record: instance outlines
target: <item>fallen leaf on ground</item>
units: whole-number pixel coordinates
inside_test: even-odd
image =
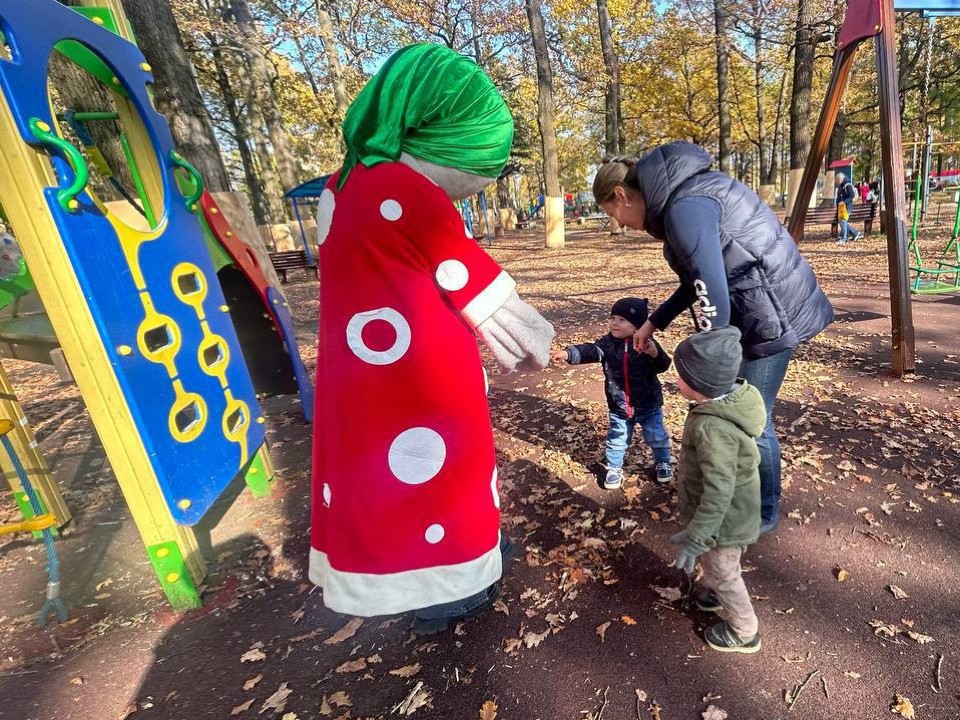
[[[368,666],[365,658],[361,657],[360,659],[345,662],[338,666],[335,671],[337,673],[348,673],[357,672],[366,668]]]
[[[909,595],[903,590],[899,587],[895,585],[888,585],[887,588],[894,596],[897,600],[903,600],[909,598]]]
[[[231,711],[231,716],[235,716],[240,714],[244,712],[250,708],[253,703],[255,699],[253,697],[247,701],[235,707]]]
[[[702,714],[703,720],[725,720],[728,716],[727,712],[711,704],[707,708]]]
[[[350,621],[333,635],[324,641],[325,645],[337,644],[355,635],[363,623],[363,618],[355,618]]]
[[[879,620],[872,620],[869,624],[874,630],[874,634],[884,637],[893,638],[899,633],[899,629],[895,626]]]
[[[241,662],[257,662],[266,659],[266,655],[260,648],[254,648],[249,650],[242,655],[240,659]]]
[[[845,670],[844,675],[853,679],[859,679],[861,676],[861,674],[853,671],[846,671]]]
[[[934,641],[933,637],[920,633],[912,631],[908,631],[907,634],[913,640],[922,645]]]
[[[541,633],[527,632],[523,637],[522,642],[528,649],[539,645],[542,641],[549,633],[549,629]]]
[[[428,707],[432,708],[430,693],[421,681],[414,688],[403,701],[394,706],[392,712],[407,716],[411,715],[418,709],[424,707]]]
[[[635,692],[638,702],[646,702],[648,697],[646,692],[642,690],[636,689],[635,688]]]
[[[507,604],[501,599],[499,599],[494,602],[493,607],[496,612],[500,612],[505,615],[509,616],[509,610]]]
[[[632,618],[631,616],[627,615],[623,615],[621,618],[621,622],[626,625],[636,625],[637,621]]]
[[[75,685],[83,685],[85,681],[83,677],[77,676],[69,678],[69,683]]]
[[[281,718],[281,720],[300,720],[295,712],[289,712],[284,714]]]
[[[352,702],[348,694],[343,691],[337,691],[329,696],[329,702],[338,708],[343,707],[352,707]]]
[[[838,582],[843,582],[848,579],[850,574],[847,570],[842,568],[838,566],[834,568],[834,575]]]
[[[897,694],[894,702],[891,706],[891,711],[909,720],[915,718],[915,711],[911,701],[907,697]]]
[[[263,674],[261,674],[256,676],[245,681],[243,685],[243,690],[249,690],[255,687],[263,678]]]
[[[411,677],[419,673],[421,666],[419,662],[389,671],[389,674],[405,678]]]
[[[278,690],[266,699],[258,714],[262,714],[268,710],[272,710],[278,713],[284,710],[288,696],[292,693],[292,689],[289,688],[287,683],[285,682],[279,686]]]
[[[611,625],[611,621],[608,621],[598,626],[597,625],[595,632],[600,638],[602,643],[605,641],[605,634],[607,630]]]
[[[488,700],[483,703],[479,713],[480,720],[495,720],[498,707],[495,702]]]
[[[684,596],[682,592],[679,588],[667,587],[659,587],[650,585],[650,587],[662,598],[672,602],[680,599]]]

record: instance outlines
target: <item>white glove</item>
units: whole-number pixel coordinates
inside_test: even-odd
[[[554,335],[554,327],[538,313],[534,308],[520,299],[515,290],[499,309],[477,327],[477,332],[484,343],[492,352],[499,363],[508,373],[513,371],[522,363],[533,368],[542,369],[549,363],[551,345]]]

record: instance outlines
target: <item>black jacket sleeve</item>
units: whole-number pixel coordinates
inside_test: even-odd
[[[699,313],[710,321],[710,328],[715,329],[729,325],[730,317],[729,292],[723,258],[720,234],[721,209],[718,201],[703,197],[688,197],[675,202],[669,207],[665,220],[667,240],[680,266],[681,286],[650,318],[654,325],[663,330],[683,309],[682,301],[699,303]]]
[[[583,344],[573,345],[566,347],[567,357],[567,363],[573,365],[602,362],[603,353],[599,346],[595,343],[585,343]]]
[[[671,359],[670,357],[656,340],[651,338],[657,348],[658,352],[657,357],[650,358],[653,369],[656,374],[660,374],[666,371],[671,366]]]

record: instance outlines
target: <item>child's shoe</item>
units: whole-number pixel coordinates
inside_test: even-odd
[[[695,600],[696,607],[702,611],[709,612],[717,612],[721,610],[722,606],[713,590],[707,589],[702,589],[696,593]]]
[[[655,464],[655,473],[656,481],[661,484],[668,484],[673,478],[673,474],[672,463],[669,461],[662,461]]]
[[[624,473],[622,468],[608,468],[603,484],[603,488],[610,490],[619,489],[622,485],[624,477]]]
[[[759,632],[750,639],[742,639],[735,633],[727,622],[721,622],[707,628],[704,634],[705,641],[711,648],[723,652],[732,652],[750,654],[758,652],[761,648],[761,640]]]

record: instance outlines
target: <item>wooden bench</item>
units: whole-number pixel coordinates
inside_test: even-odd
[[[829,224],[831,228],[830,237],[839,237],[839,222],[837,216],[837,206],[829,205],[807,210],[804,226],[825,225]],[[878,206],[877,202],[867,204],[854,204],[848,220],[849,224],[862,222],[864,226],[864,234],[870,235],[873,231],[873,224],[877,217]]]
[[[306,252],[303,250],[272,252],[269,255],[272,265],[280,277],[282,283],[287,283],[287,270],[302,268],[309,271],[316,271],[316,266],[310,266],[307,262]]]

